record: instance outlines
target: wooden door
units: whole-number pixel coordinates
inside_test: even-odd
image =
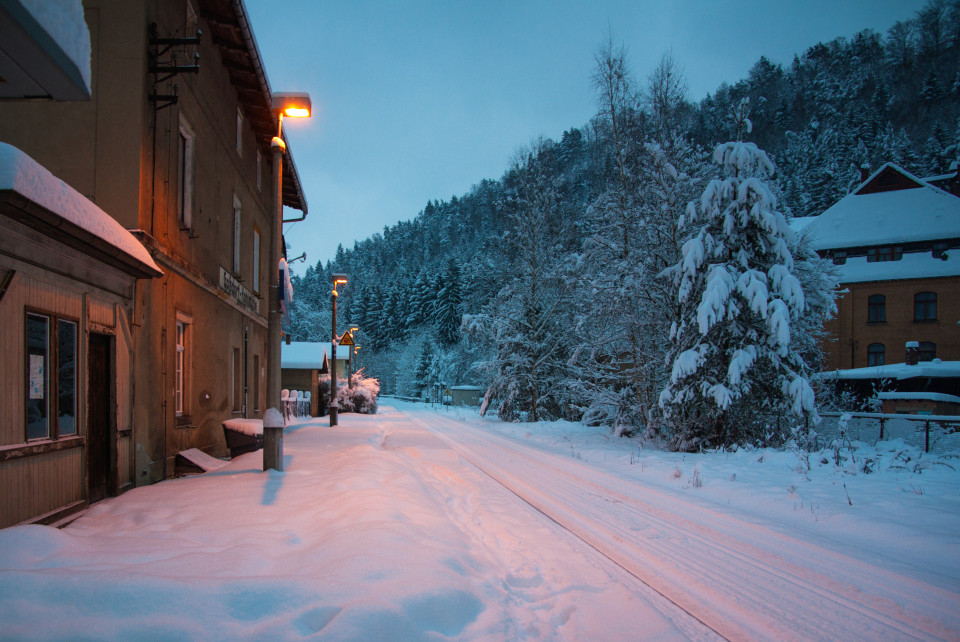
[[[115,389],[114,370],[111,357],[112,337],[104,334],[89,333],[87,391],[88,392],[86,450],[88,503],[92,504],[116,492],[115,435],[114,425],[115,419]]]

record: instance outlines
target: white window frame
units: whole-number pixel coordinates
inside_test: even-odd
[[[192,323],[192,317],[177,311],[176,319],[175,371],[174,392],[174,404],[176,417],[181,417],[188,414],[188,407],[190,376],[190,347],[191,343],[190,330]]]
[[[192,229],[192,216],[194,192],[195,152],[196,144],[194,132],[181,113],[179,123],[177,169],[178,173],[177,190],[177,209],[178,221],[183,229]]]
[[[244,118],[242,110],[238,105],[237,112],[237,119],[236,142],[236,150],[239,157],[242,158],[243,154],[243,128]]]
[[[253,255],[252,278],[252,289],[255,294],[260,294],[261,253],[261,233],[258,227],[254,224],[253,235]]]
[[[233,229],[233,271],[235,276],[240,277],[241,265],[241,246],[242,224],[241,218],[242,210],[241,202],[238,197],[234,194],[233,201],[234,224]]]

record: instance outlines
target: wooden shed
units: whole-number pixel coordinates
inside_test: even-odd
[[[0,142],[0,308],[0,425],[0,527],[33,522],[54,523],[98,500],[123,491],[134,484],[132,363],[135,359],[132,336],[132,311],[137,281],[162,275],[141,244],[111,217],[15,147]]]

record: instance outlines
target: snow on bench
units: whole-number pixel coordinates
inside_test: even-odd
[[[209,472],[217,470],[225,466],[228,462],[213,457],[196,448],[192,448],[179,452],[176,457],[176,470],[177,474],[195,474]]]
[[[230,450],[231,458],[263,448],[263,423],[262,419],[233,418],[222,422],[226,444]]]
[[[261,419],[235,418],[223,421],[223,426],[228,429],[241,433],[253,436],[262,435],[263,431],[263,423]]]

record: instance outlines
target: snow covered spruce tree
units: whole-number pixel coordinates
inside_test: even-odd
[[[790,334],[808,308],[802,286],[795,272],[794,255],[795,237],[765,181],[774,175],[774,167],[768,156],[753,143],[738,141],[718,145],[713,158],[723,169],[724,178],[711,181],[699,201],[689,204],[685,222],[700,229],[683,244],[681,261],[667,270],[675,285],[680,320],[672,330],[668,361],[672,366],[670,381],[659,396],[670,445],[680,450],[748,443],[768,444],[784,441],[795,427],[816,416],[813,391],[807,379],[807,367]],[[750,128],[746,99],[736,112],[738,138]]]
[[[505,235],[505,248],[510,259],[504,278],[506,283],[482,315],[468,315],[463,323],[471,333],[484,335],[496,352],[483,366],[491,382],[481,405],[481,415],[493,404],[497,406],[498,417],[506,421],[539,421],[570,417],[566,376],[567,340],[565,331],[569,306],[568,288],[563,277],[563,268],[551,230],[550,220],[557,210],[557,199],[552,177],[548,170],[554,147],[551,141],[539,140],[528,150],[520,150],[505,180],[506,186],[504,207],[509,213],[510,228]]]

